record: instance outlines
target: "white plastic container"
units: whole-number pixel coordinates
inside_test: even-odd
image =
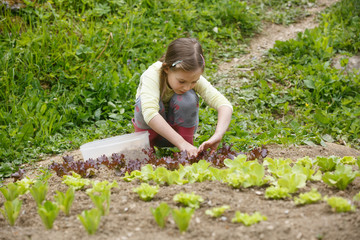
[[[80,150],[82,154],[84,160],[91,158],[95,159],[105,154],[108,158],[114,153],[121,153],[125,154],[135,150],[140,152],[144,149],[150,148],[149,139],[149,133],[146,131],[143,132],[137,132],[108,138],[104,139],[98,140],[84,144],[80,146]]]

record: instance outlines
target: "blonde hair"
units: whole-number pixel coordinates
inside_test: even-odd
[[[167,69],[170,71],[175,71],[179,70],[188,71],[195,71],[200,68],[204,72],[205,64],[205,60],[203,54],[202,48],[200,44],[196,39],[192,38],[179,38],[170,43],[165,54],[159,59],[163,64],[160,70],[160,98],[162,98],[166,88],[167,80],[167,74],[164,69]]]

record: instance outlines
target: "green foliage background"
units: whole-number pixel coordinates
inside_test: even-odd
[[[134,97],[140,74],[152,63],[161,57],[168,43],[177,37],[196,37],[202,43],[207,61],[206,75],[211,79],[219,59],[226,60],[245,52],[246,43],[257,32],[261,31],[262,21],[270,21],[280,24],[289,24],[307,15],[306,7],[317,2],[300,0],[273,0],[223,1],[207,0],[186,1],[180,0],[87,0],[77,1],[73,0],[31,1],[25,0],[26,7],[13,12],[4,5],[0,6],[1,17],[0,26],[0,177],[8,176],[20,163],[41,159],[44,154],[55,154],[70,149],[75,149],[85,142],[133,131],[130,121],[133,114]],[[331,67],[330,60],[337,52],[349,57],[359,51],[359,1],[344,0],[322,16],[319,28],[300,34],[296,40],[277,43],[266,60],[255,66],[255,71],[246,76],[251,80],[237,91],[229,86],[223,86],[222,91],[231,99],[235,106],[233,125],[224,139],[239,149],[272,142],[287,144],[321,143],[325,139],[335,141],[341,139],[359,148],[359,75],[355,73],[346,74]],[[203,107],[200,114],[202,121],[197,144],[210,136],[216,119],[213,110]]]

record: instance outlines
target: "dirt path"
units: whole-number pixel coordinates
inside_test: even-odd
[[[220,64],[219,69],[219,74],[226,74],[230,71],[232,71],[239,65],[260,59],[263,54],[270,49],[271,49],[277,40],[284,41],[295,38],[299,32],[303,32],[307,29],[311,29],[317,26],[316,17],[318,13],[322,11],[326,8],[339,1],[340,0],[318,0],[316,6],[307,10],[311,14],[299,22],[292,24],[288,26],[280,25],[272,23],[266,23],[264,27],[262,32],[252,39],[247,50],[249,53],[245,55],[232,59],[232,61]]]

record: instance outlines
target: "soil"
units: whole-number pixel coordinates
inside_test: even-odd
[[[334,213],[325,201],[314,204],[297,207],[292,200],[268,200],[264,198],[265,187],[233,189],[225,184],[214,181],[181,185],[161,186],[159,192],[151,202],[143,202],[132,190],[140,184],[140,181],[125,182],[111,170],[103,168],[97,171],[93,180],[99,180],[118,181],[119,187],[112,190],[110,211],[109,215],[102,217],[99,229],[95,235],[89,236],[76,216],[83,211],[94,207],[84,190],[77,191],[70,215],[66,216],[61,212],[55,221],[53,229],[49,230],[45,229],[37,212],[36,205],[30,194],[26,194],[21,197],[23,204],[21,213],[14,226],[10,227],[1,214],[0,216],[0,239],[117,239],[121,240],[134,239],[268,239],[325,239],[329,240],[338,239],[359,239],[360,233],[360,210],[346,213]],[[313,14],[301,22],[288,27],[271,25],[250,44],[251,54],[242,57],[222,65],[221,71],[223,75],[235,69],[236,65],[254,57],[261,57],[262,52],[272,46],[271,42],[276,39],[285,40],[294,36],[295,32],[315,26],[314,14],[335,2],[330,0],[322,0],[320,5],[308,10]],[[165,229],[159,229],[150,211],[150,207],[156,207],[162,202],[166,202],[172,209],[180,207],[172,201],[173,196],[181,191],[189,193],[193,192],[202,196],[204,200],[200,208],[196,210],[192,218],[187,232],[181,234],[174,223],[173,218],[169,216]],[[267,146],[270,158],[289,158],[294,160],[307,156],[311,158],[318,156],[349,156],[360,157],[360,151],[346,146],[328,142],[326,146],[293,146],[287,147],[276,145]],[[324,196],[340,196],[351,200],[355,194],[360,193],[360,179],[359,177],[343,191],[332,188],[321,182],[308,182],[306,187],[294,195],[308,191],[315,187]],[[52,161],[62,161],[62,156],[71,155],[76,160],[82,159],[81,152],[77,150],[50,157],[43,161],[24,166],[29,177],[34,178],[41,174],[41,169],[47,168]],[[267,220],[247,227],[239,223],[232,223],[231,220],[237,211],[251,214],[257,211],[266,216]],[[62,179],[53,174],[49,181],[49,191],[46,198],[52,201],[56,190],[64,192],[67,187],[61,183]],[[229,204],[230,208],[221,218],[214,219],[206,215],[205,210],[216,207]],[[0,207],[3,208],[4,198],[0,195]],[[355,202],[356,208],[360,208],[359,202]]]

